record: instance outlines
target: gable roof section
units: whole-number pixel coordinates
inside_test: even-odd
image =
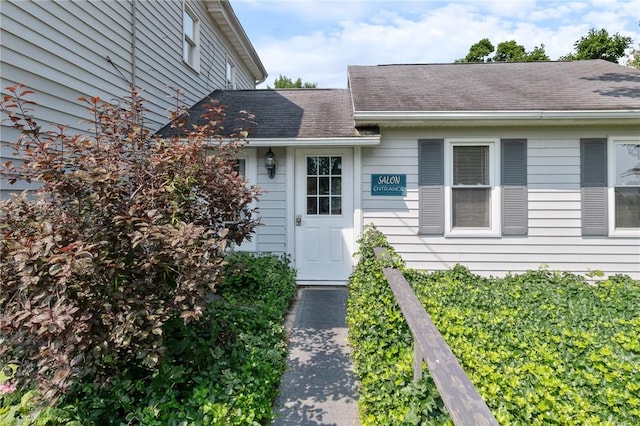
[[[314,138],[312,139],[359,137],[353,119],[351,97],[348,89],[285,89],[281,90],[233,90],[229,91],[217,90],[191,108],[189,124],[203,124],[201,117],[204,110],[203,106],[211,100],[215,100],[225,107],[226,118],[224,127],[230,130],[236,127],[237,119],[241,117],[240,111],[246,111],[254,115],[255,124],[249,135],[249,139],[263,139],[272,138],[287,139]],[[166,136],[172,132],[168,125],[157,133]]]
[[[477,112],[508,111],[633,111],[640,113],[640,71],[601,60],[566,62],[484,63],[362,66],[349,66],[348,75],[357,121],[359,112],[450,112],[473,111]]]
[[[220,27],[227,38],[251,73],[256,84],[264,82],[268,74],[252,44],[244,30],[228,0],[203,0],[209,14]]]

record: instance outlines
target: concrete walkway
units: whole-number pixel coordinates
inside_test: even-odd
[[[350,348],[347,343],[346,312],[347,289],[343,287],[309,287],[300,289],[297,301],[294,305],[288,323],[290,330],[289,354],[287,360],[287,369],[283,376],[280,388],[280,394],[276,401],[274,426],[302,426],[306,425],[325,426],[343,426],[360,425],[357,406],[356,382],[349,356]]]

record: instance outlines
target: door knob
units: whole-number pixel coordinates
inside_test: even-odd
[[[295,216],[295,225],[297,226],[301,226],[302,222],[302,216],[298,214],[298,215]]]

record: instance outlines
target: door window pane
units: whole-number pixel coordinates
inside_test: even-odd
[[[319,180],[319,191],[318,191],[320,195],[330,195],[330,190],[329,181],[330,183],[329,177],[320,177]]]
[[[317,188],[317,177],[307,177],[307,195],[317,195],[318,191]]]
[[[312,156],[307,158],[307,215],[342,215],[341,200],[342,191],[341,162],[341,157],[321,156]]]
[[[332,197],[331,202],[331,214],[334,215],[339,215],[342,213],[341,206],[341,197]]]
[[[341,195],[341,177],[332,177],[331,180],[331,193],[334,195]]]
[[[316,157],[308,157],[307,160],[307,175],[309,176],[313,176],[318,174],[317,171],[317,162],[318,158]]]
[[[323,215],[329,215],[330,213],[330,197],[319,197],[319,203],[318,214]]]
[[[330,158],[328,157],[318,157],[318,169],[319,167],[318,174],[321,175],[329,175],[329,170],[330,170],[329,166],[329,162]]]
[[[318,214],[318,205],[317,197],[307,197],[307,214],[312,215],[314,215]]]
[[[341,175],[341,157],[332,157],[331,160],[331,174],[335,176]]]

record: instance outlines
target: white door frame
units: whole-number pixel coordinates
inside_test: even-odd
[[[286,251],[295,264],[296,258],[295,200],[296,194],[295,178],[296,168],[296,149],[302,149],[315,148],[312,146],[301,146],[297,147],[289,146],[286,150],[286,168],[287,172],[286,187],[287,198],[286,199],[286,210],[285,214],[286,224],[285,228],[286,236]],[[362,160],[361,147],[357,146],[350,146],[345,148],[352,149],[353,173],[353,228],[351,246],[353,251],[357,251],[357,247],[356,243],[362,232],[362,212],[361,208],[362,196]],[[298,280],[298,285],[346,285],[346,281],[304,281]],[[354,259],[354,266],[357,260]]]

